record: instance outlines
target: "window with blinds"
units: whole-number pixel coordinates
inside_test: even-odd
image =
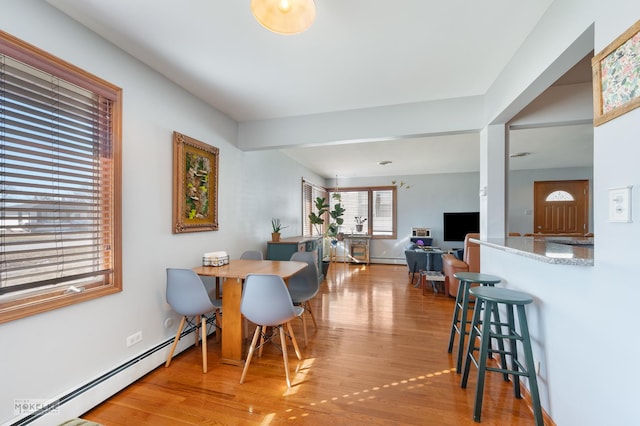
[[[119,152],[120,90],[37,49],[4,34],[0,36],[0,322],[13,319],[121,290],[120,243],[120,159]]]
[[[363,224],[363,231],[372,236],[394,238],[396,237],[396,187],[369,187],[365,188],[342,188],[337,191],[329,191],[331,210],[336,202],[334,194],[339,194],[341,206],[346,210],[343,216],[344,222],[338,231],[351,234],[358,232],[356,226],[359,222]]]
[[[311,236],[322,235],[325,229],[317,229],[310,221],[308,216],[311,212],[315,212],[315,201],[317,197],[327,198],[328,197],[326,189],[311,183],[303,179],[302,182],[302,198],[303,202],[302,211],[303,236]]]

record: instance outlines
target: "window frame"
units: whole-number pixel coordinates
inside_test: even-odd
[[[367,221],[365,221],[367,233],[373,239],[388,240],[397,239],[398,232],[397,221],[398,217],[397,212],[398,201],[397,190],[398,189],[395,185],[387,186],[365,186],[338,188],[326,188],[315,185],[304,179],[302,181],[302,212],[303,236],[317,236],[315,230],[306,228],[308,221],[307,216],[310,211],[315,211],[315,205],[313,204],[314,196],[309,199],[309,194],[305,194],[305,188],[310,193],[313,191],[324,191],[325,197],[333,208],[334,201],[330,194],[344,192],[367,192]],[[391,191],[392,197],[392,216],[391,234],[387,235],[373,234],[373,221],[369,218],[373,218],[373,193],[376,191]],[[328,215],[326,215],[322,231],[324,233],[327,223]]]
[[[351,192],[367,192],[367,221],[365,221],[367,233],[372,239],[397,239],[397,186],[390,186],[341,187],[327,190],[328,192],[329,201],[332,202],[332,193]],[[371,219],[373,216],[373,193],[377,191],[391,191],[392,195],[392,225],[391,234],[389,235],[373,234],[373,220]]]
[[[111,226],[112,240],[112,269],[103,283],[85,285],[80,292],[68,291],[70,284],[60,284],[51,289],[44,289],[26,292],[14,291],[11,298],[0,301],[0,323],[6,322],[94,299],[122,291],[122,220],[121,216],[122,160],[121,148],[122,134],[122,89],[71,64],[0,30],[0,54],[5,55],[65,81],[90,91],[99,96],[108,98],[112,104],[109,113],[111,121],[111,156],[105,160],[111,162],[111,185],[106,186],[100,193],[100,197],[109,197],[110,210],[100,215],[101,223],[109,222]],[[111,219],[107,220],[108,215]]]

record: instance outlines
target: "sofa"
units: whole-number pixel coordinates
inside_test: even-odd
[[[479,244],[470,241],[470,239],[479,239],[480,235],[477,233],[470,233],[465,236],[463,254],[462,260],[451,254],[442,254],[443,266],[443,272],[445,276],[444,286],[445,294],[456,298],[458,289],[459,281],[453,275],[458,272],[480,272],[480,248]]]

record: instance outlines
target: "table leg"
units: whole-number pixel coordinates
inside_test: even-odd
[[[240,307],[242,294],[242,279],[224,281],[224,289],[222,313],[222,333],[221,356],[221,361],[228,364],[243,365],[243,347],[242,324],[242,315],[240,311]]]

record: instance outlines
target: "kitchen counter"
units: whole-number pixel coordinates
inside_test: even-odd
[[[537,236],[533,237],[520,237],[496,238],[485,240],[471,239],[473,242],[496,249],[537,260],[545,263],[566,265],[585,266],[594,266],[594,244],[593,237],[571,237],[551,236],[547,237]]]

